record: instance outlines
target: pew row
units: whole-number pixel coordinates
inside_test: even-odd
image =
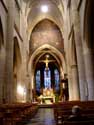
[[[16,103],[14,104],[1,104],[0,107],[0,125],[15,125],[19,124],[23,121],[27,120],[33,117],[36,113],[38,109],[38,104],[36,103]]]
[[[86,116],[84,115],[88,116],[88,119],[94,119],[94,101],[65,101],[67,102],[62,102],[54,103],[53,105],[54,113],[54,117],[57,125],[58,124],[62,124],[64,120],[65,121],[69,116],[70,114],[71,116],[71,110],[74,105],[77,105],[81,107],[83,109],[81,111],[83,116]]]
[[[63,125],[94,125],[94,121],[65,121],[64,120]]]

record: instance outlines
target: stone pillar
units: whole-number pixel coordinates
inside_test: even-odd
[[[85,71],[84,63],[83,54],[82,45],[82,41],[80,31],[81,33],[80,28],[80,19],[79,14],[77,8],[77,1],[76,0],[72,0],[72,19],[74,27],[74,31],[75,41],[76,48],[77,58],[78,69],[79,79],[80,95],[80,99],[83,100],[87,100],[85,84],[86,84]]]
[[[88,100],[94,100],[94,68],[93,57],[93,53],[90,49],[85,47],[84,50],[84,56],[85,64],[86,76],[87,82],[88,86],[87,84],[88,88],[88,90],[87,97],[88,95]]]
[[[7,15],[8,13],[7,20],[7,37],[6,41],[7,39],[6,44],[6,62],[5,71],[5,75],[6,77],[5,76],[6,91],[6,101],[9,103],[11,103],[15,101],[14,90],[13,74],[13,42],[14,44],[13,40],[13,36],[14,24],[14,0],[9,0],[8,3],[8,11]]]
[[[69,48],[71,48],[70,44],[68,44],[68,46],[66,54],[67,60],[67,65],[66,63],[67,67],[68,81],[68,85],[69,97],[69,101],[72,101],[73,99],[73,94],[74,96],[73,90],[72,77],[71,64],[71,56],[72,56],[71,52]],[[68,41],[69,43],[71,42],[69,41]]]
[[[72,52],[71,51],[71,41],[68,41],[70,44],[68,44],[68,48],[67,47],[68,52],[67,56],[67,60],[68,74],[68,81],[69,95],[69,101],[72,101],[74,97],[72,96],[74,96],[73,89],[73,85],[72,81],[73,83],[72,79],[72,75],[71,62]],[[70,49],[68,49],[69,47]]]
[[[31,100],[34,101],[34,95],[36,91],[35,90],[35,86],[34,82],[35,84],[34,79],[34,70],[32,64],[31,67],[31,72],[29,72],[30,84],[31,88],[30,86],[31,89],[29,90],[31,90],[30,95]]]
[[[15,102],[17,102],[17,74],[14,74],[13,79],[15,80],[13,82],[14,86],[14,90]]]
[[[73,100],[79,100],[80,97],[79,92],[79,83],[78,85],[79,81],[78,78],[77,65],[75,64],[76,65],[71,65],[72,77],[72,81],[73,95]]]
[[[72,101],[73,99],[73,93],[74,95],[73,91],[72,80],[72,75],[70,71],[70,68],[68,66],[68,82],[69,94],[69,101]]]
[[[2,103],[2,102],[4,103],[3,101],[4,101],[4,91],[5,91],[5,83],[4,83],[4,80],[5,79],[4,76],[5,74],[4,74],[5,72],[4,71],[5,70],[5,48],[2,45],[0,49],[0,103]],[[1,40],[1,39],[0,39]],[[1,41],[0,42],[1,42]]]
[[[73,93],[73,86],[72,86],[72,72],[71,72],[71,52],[70,52],[70,49],[68,49],[68,48],[70,48],[70,45],[68,44],[68,48],[67,48],[68,52],[66,52],[66,57],[67,57],[67,64],[66,64],[67,65],[67,74],[68,74],[68,92],[69,92],[69,101],[72,101],[73,100],[73,95],[75,94]],[[69,42],[70,43],[70,42]]]
[[[26,100],[24,101],[29,102],[30,102],[30,85],[29,78],[29,74],[27,72],[25,82],[26,95]]]
[[[71,43],[71,66],[72,80],[73,94],[73,100],[79,100],[80,98],[79,88],[79,84],[78,71],[77,63],[76,52],[74,40],[74,33],[72,34]]]
[[[66,60],[66,64],[67,68],[65,73],[69,74],[68,75],[68,81],[69,95],[69,101],[71,101],[73,97],[73,93],[72,89],[73,91],[72,86],[72,80],[71,69],[70,65],[71,67],[70,62],[70,51],[69,53],[70,44],[69,46],[70,41],[68,40],[68,36],[70,29],[70,24],[69,13],[70,15],[68,7],[66,5],[65,7],[65,11],[64,22],[64,42],[65,40],[64,47]],[[67,4],[67,1],[64,1],[65,6],[66,4]]]
[[[26,96],[27,94],[26,99],[27,102],[31,102],[32,100],[31,96],[32,92],[32,88],[31,87],[29,75],[27,77],[27,84],[26,82],[27,86],[27,90],[26,93],[27,91]]]

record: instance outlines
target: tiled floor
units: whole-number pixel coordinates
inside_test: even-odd
[[[54,117],[53,113],[53,109],[51,108],[40,108],[34,118],[32,118],[28,124],[25,125],[55,125]]]

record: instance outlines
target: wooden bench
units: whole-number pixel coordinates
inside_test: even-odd
[[[31,118],[31,116],[35,116],[33,115],[37,112],[38,108],[38,105],[37,104],[29,103],[16,103],[14,104],[4,104],[0,105],[0,125],[15,125],[23,120]]]
[[[62,102],[56,103],[53,105],[54,111],[54,115],[57,125],[60,121],[61,124],[63,124],[61,123],[69,117],[70,114],[71,116],[71,110],[74,105],[78,105],[78,106],[82,107],[82,114],[85,115],[89,115],[87,116],[91,119],[94,118],[94,101],[68,101],[66,102]]]
[[[94,121],[64,121],[62,125],[94,125]]]

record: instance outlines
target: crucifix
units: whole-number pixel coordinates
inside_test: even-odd
[[[45,82],[44,84],[45,88],[50,88],[51,87],[51,83],[50,76],[51,78],[50,74],[49,65],[47,65],[51,62],[55,62],[55,60],[51,60],[47,59],[49,58],[49,54],[48,56],[47,54],[45,60],[39,60],[39,62],[41,62],[45,63],[45,68],[44,72]]]
[[[38,62],[44,62],[46,67],[46,69],[47,71],[49,67],[48,66],[49,62],[55,62],[55,60],[48,60],[48,56],[47,55],[45,60],[41,60]]]

